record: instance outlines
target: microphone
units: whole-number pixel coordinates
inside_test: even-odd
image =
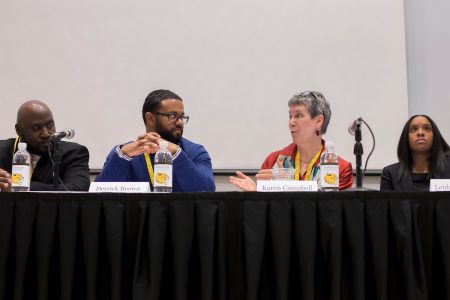
[[[349,124],[348,129],[349,134],[353,135],[354,136],[358,126],[360,126],[362,123],[362,119],[360,116],[359,118],[355,120],[351,123]]]
[[[69,139],[73,138],[75,134],[75,132],[74,130],[70,128],[67,128],[60,132],[56,132],[52,134],[50,138],[53,140],[59,140],[64,138]]]

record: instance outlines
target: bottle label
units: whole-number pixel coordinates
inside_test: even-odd
[[[30,167],[27,163],[23,165],[13,165],[12,170],[12,187],[24,187],[29,188],[30,186]]]
[[[321,188],[334,188],[338,189],[339,187],[339,166],[336,164],[322,164],[320,168],[320,180]]]
[[[170,164],[156,164],[154,167],[154,187],[172,187],[172,170],[173,166]]]

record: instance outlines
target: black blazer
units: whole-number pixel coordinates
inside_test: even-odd
[[[399,173],[400,163],[396,163],[383,168],[380,185],[380,190],[405,191],[413,191],[412,175],[409,171],[404,177],[400,178]],[[450,165],[448,162],[443,172],[432,177],[432,179],[450,179]]]
[[[60,168],[60,178],[69,191],[87,191],[90,185],[89,168],[89,153],[86,147],[75,143],[61,141],[62,157],[62,162]],[[53,173],[52,164],[48,155],[43,155],[39,160],[32,174],[30,189],[32,191],[49,191],[53,190]],[[12,162],[13,150],[15,138],[0,141],[0,168],[5,170],[10,173],[12,169]],[[59,189],[61,192],[67,190],[60,184]]]

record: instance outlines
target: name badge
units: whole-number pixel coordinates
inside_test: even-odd
[[[147,193],[151,192],[149,182],[92,182],[90,185],[89,192],[104,193]]]
[[[318,191],[317,181],[307,181],[285,180],[257,180],[257,191],[260,192],[313,192]]]
[[[443,191],[450,191],[450,179],[431,179],[430,182],[430,192]]]

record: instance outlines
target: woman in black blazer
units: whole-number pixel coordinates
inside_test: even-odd
[[[414,115],[406,123],[400,137],[397,152],[399,162],[388,166],[384,168],[381,177],[380,190],[409,191],[429,191],[430,179],[450,178],[450,147],[442,136],[438,128],[432,119],[425,115]]]

